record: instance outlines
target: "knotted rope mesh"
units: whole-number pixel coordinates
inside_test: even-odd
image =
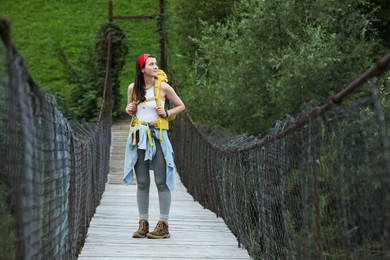
[[[10,256],[19,259],[75,259],[85,239],[88,226],[103,193],[109,168],[111,133],[111,120],[110,101],[107,102],[99,122],[95,123],[77,122],[68,121],[57,107],[54,97],[44,92],[32,79],[27,71],[25,62],[11,42],[9,22],[2,19],[0,25],[0,120],[1,150],[0,189],[3,203],[10,205],[9,210],[3,210],[2,215],[13,215],[14,235],[16,243],[13,254],[10,248],[2,252],[2,257]],[[13,239],[11,234],[9,237],[3,237],[4,241]],[[107,95],[109,101],[111,96]]]

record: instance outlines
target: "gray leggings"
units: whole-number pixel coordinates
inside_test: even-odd
[[[159,140],[155,139],[156,153],[152,160],[154,168],[154,172],[155,182],[158,191],[160,214],[160,219],[168,221],[171,202],[171,193],[169,189],[166,184],[166,164]],[[149,214],[149,198],[150,182],[149,163],[144,161],[145,155],[145,150],[138,149],[138,159],[135,165],[135,171],[137,182],[137,201],[139,213],[139,218],[148,220]]]

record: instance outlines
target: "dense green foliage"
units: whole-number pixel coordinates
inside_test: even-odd
[[[194,68],[195,54],[199,48],[194,39],[200,39],[202,34],[202,24],[207,21],[211,24],[219,22],[224,22],[228,18],[232,11],[233,5],[239,0],[217,0],[213,1],[203,0],[191,1],[187,0],[181,1],[176,1],[168,0],[167,17],[169,29],[168,32],[168,36],[170,40],[170,47],[174,62],[176,75],[179,79],[179,88],[187,88],[194,84]],[[188,102],[186,98],[191,98],[186,96],[184,101]]]
[[[197,51],[198,47],[196,43],[190,40],[193,39],[199,39],[202,34],[202,22],[207,22],[211,23],[222,22],[226,20],[230,14],[234,3],[239,2],[236,0],[216,0],[212,1],[204,0],[200,0],[196,1],[171,1],[171,8],[167,11],[170,11],[168,18],[172,24],[180,25],[175,28],[174,35],[169,35],[176,39],[179,49],[188,57],[189,61],[193,61],[194,57],[190,55]]]
[[[275,121],[288,114],[297,115],[313,99],[323,101],[354,79],[386,52],[383,42],[372,22],[383,14],[378,6],[365,0],[355,1],[277,1],[241,0],[234,7],[227,20],[214,22],[211,18],[202,23],[202,34],[192,40],[198,45],[189,61],[194,60],[187,74],[192,82],[183,92],[189,110],[196,121],[226,127],[236,132],[266,133]]]
[[[104,90],[106,71],[108,42],[106,41],[110,32],[112,36],[112,60],[111,64],[112,68],[111,75],[113,113],[114,117],[120,113],[120,101],[121,101],[119,76],[122,69],[125,64],[125,58],[128,52],[128,46],[126,37],[124,31],[117,25],[113,23],[108,23],[101,26],[100,30],[98,31],[95,44],[91,51],[85,67],[82,69],[69,63],[69,60],[62,49],[58,49],[59,55],[62,59],[66,74],[65,75],[68,81],[68,88],[60,93],[63,98],[62,106],[65,113],[70,117],[76,119],[80,119],[93,120],[97,118]]]

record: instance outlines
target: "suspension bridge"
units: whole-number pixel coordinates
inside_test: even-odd
[[[283,259],[287,258],[310,259],[337,258],[389,258],[390,166],[389,133],[380,91],[387,83],[380,77],[389,70],[390,55],[385,56],[358,78],[324,103],[315,106],[295,118],[287,118],[278,122],[269,134],[261,139],[245,136],[218,138],[212,130],[197,125],[188,113],[173,121],[170,132],[176,156],[175,161],[180,182],[173,194],[172,217],[170,223],[172,238],[162,240],[132,239],[131,235],[137,225],[136,209],[134,197],[135,185],[126,186],[120,185],[121,159],[115,156],[122,154],[126,129],[121,122],[113,122],[111,112],[111,77],[112,53],[111,36],[107,35],[107,62],[103,101],[98,121],[94,123],[68,121],[57,107],[54,97],[44,92],[29,75],[25,62],[11,42],[9,22],[2,19],[0,28],[1,78],[0,128],[2,149],[0,156],[2,186],[5,190],[5,203],[11,209],[2,211],[3,218],[13,219],[3,222],[2,231],[14,242],[3,250],[18,259],[110,259]],[[172,84],[176,84],[173,70],[168,70]],[[150,201],[157,202],[155,190]],[[151,203],[150,210],[156,209],[157,205]],[[359,87],[360,95],[352,96]],[[6,233],[7,228],[14,231]],[[347,97],[352,100],[344,102]]]
[[[132,233],[138,228],[138,214],[135,196],[136,185],[123,186],[123,171],[124,151],[129,129],[129,120],[114,122],[112,129],[111,164],[105,191],[100,204],[97,208],[88,230],[86,241],[78,259],[211,259],[250,259],[246,250],[238,247],[237,240],[227,227],[222,218],[217,218],[215,214],[195,201],[180,181],[172,194],[172,205],[170,225],[171,238],[165,240],[141,239],[135,239],[131,238]],[[157,223],[159,214],[157,189],[152,184],[150,210],[150,225]],[[176,179],[180,180],[179,174]]]

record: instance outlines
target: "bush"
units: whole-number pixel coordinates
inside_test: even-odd
[[[183,96],[187,103],[187,107],[197,122],[209,124],[217,124],[230,129],[237,133],[264,134],[271,128],[273,123],[287,114],[297,115],[313,99],[323,101],[339,91],[363,72],[378,58],[374,54],[383,49],[372,25],[372,13],[363,13],[361,8],[365,1],[322,2],[302,1],[276,1],[242,0],[233,8],[232,15],[223,23],[206,22],[202,23],[202,35],[193,41],[199,46],[194,61],[193,72],[194,86],[185,89]]]
[[[58,48],[58,54],[61,59],[67,80],[70,86],[68,90],[63,90],[56,95],[60,97],[59,105],[66,116],[75,119],[79,119],[96,120],[101,104],[101,99],[103,95],[105,78],[105,73],[107,58],[107,37],[110,32],[112,35],[112,73],[111,77],[112,83],[112,91],[113,117],[119,114],[121,97],[120,92],[120,81],[119,79],[121,71],[125,64],[125,58],[128,52],[128,46],[125,33],[119,26],[113,23],[108,23],[101,26],[96,37],[96,42],[91,50],[88,58],[83,68],[71,63],[62,49]]]

